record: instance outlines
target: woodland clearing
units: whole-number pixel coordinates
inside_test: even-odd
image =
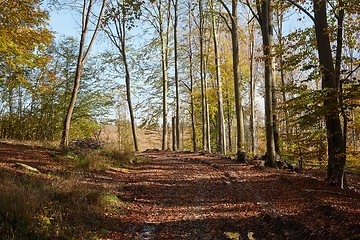
[[[218,156],[187,152],[176,152],[149,150],[136,155],[137,163],[100,170],[81,170],[72,168],[56,158],[61,152],[37,147],[4,143],[0,143],[0,175],[13,175],[15,180],[20,178],[35,179],[52,186],[60,179],[70,179],[75,176],[79,186],[88,186],[112,197],[111,202],[119,203],[109,207],[98,209],[96,216],[97,222],[91,226],[92,236],[102,239],[257,239],[360,239],[360,176],[353,174],[346,174],[350,189],[342,190],[323,181],[326,175],[325,171],[316,169],[306,169],[299,173],[241,164]],[[57,226],[56,231],[48,230],[55,224],[59,215],[51,214],[50,210],[42,212],[49,220],[46,230],[43,222],[41,232],[48,231],[44,239],[56,239],[62,226]],[[19,167],[20,163],[37,169],[40,173]],[[73,239],[90,239],[78,232]],[[86,195],[86,202],[91,203],[90,193]],[[0,231],[4,230],[5,223],[1,224]],[[0,196],[5,194],[2,188]],[[82,191],[79,187],[76,191]],[[62,220],[66,218],[64,213]]]

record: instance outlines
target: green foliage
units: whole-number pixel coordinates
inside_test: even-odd
[[[2,138],[7,138],[23,140],[48,140],[52,141],[59,140],[62,132],[63,121],[71,95],[76,64],[77,56],[77,43],[75,39],[71,38],[65,38],[57,45],[53,46],[47,50],[48,55],[51,55],[53,60],[48,62],[45,67],[37,68],[32,71],[27,73],[27,82],[20,82],[14,78],[18,82],[16,87],[4,84],[1,86],[3,90],[2,99],[4,106],[4,110],[0,115],[0,133]],[[93,137],[94,133],[97,132],[100,126],[99,122],[104,120],[110,111],[115,98],[110,94],[113,90],[113,84],[103,74],[103,66],[98,58],[93,57],[84,68],[82,89],[79,93],[78,102],[73,115],[73,121],[72,128],[73,138]]]
[[[126,0],[124,1],[117,1],[116,3],[112,2],[111,1],[109,5],[105,12],[105,15],[103,19],[103,24],[106,25],[111,24],[111,22],[116,22],[121,25],[122,23],[123,22],[129,30],[134,27],[135,27],[135,20],[139,19],[141,15],[141,7],[144,2],[141,0]]]

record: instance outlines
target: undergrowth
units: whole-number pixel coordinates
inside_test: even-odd
[[[124,203],[114,194],[105,189],[87,184],[82,181],[82,172],[102,170],[136,163],[134,154],[130,152],[120,152],[110,148],[99,150],[78,150],[62,152],[53,156],[55,161],[60,161],[65,164],[62,171],[47,176],[36,174],[15,173],[8,170],[0,170],[0,239],[94,239],[98,239],[108,231],[111,231],[111,227],[106,225],[104,219],[105,213],[124,214]]]
[[[143,160],[136,157],[133,152],[129,150],[121,151],[114,147],[107,147],[100,149],[70,149],[55,156],[55,160],[62,161],[66,163],[70,166],[77,169],[95,171],[99,171],[106,170],[111,168],[115,168],[124,167],[128,165],[132,165],[137,164]]]
[[[15,175],[12,173],[2,172],[0,179],[0,233],[1,239],[95,239],[101,235],[102,229],[106,229],[102,213],[118,211],[122,208],[123,204],[114,194],[108,193],[85,184],[81,183],[78,178],[74,177],[70,179],[62,179],[55,181],[46,180],[27,175]]]

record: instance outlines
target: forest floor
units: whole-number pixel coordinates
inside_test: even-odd
[[[146,159],[141,164],[131,165],[121,168],[115,168],[99,171],[84,171],[81,175],[81,181],[86,184],[97,186],[115,194],[122,202],[121,211],[113,211],[104,212],[102,218],[105,223],[102,227],[106,234],[102,239],[137,239],[141,240],[166,239],[274,239],[360,239],[360,175],[346,174],[350,189],[344,190],[329,185],[324,181],[325,170],[307,169],[299,173],[241,164],[231,160],[211,155],[186,152],[168,152],[153,150],[139,153],[138,158]],[[63,170],[65,165],[53,159],[54,151],[41,148],[0,143],[0,170],[12,171],[17,174],[26,174],[23,169],[16,167],[16,163],[22,163],[40,170],[39,177],[47,173],[44,178]]]

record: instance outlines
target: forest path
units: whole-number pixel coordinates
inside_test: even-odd
[[[29,175],[52,181],[51,176],[74,176],[78,182],[90,185],[102,191],[116,195],[122,205],[118,210],[102,212],[102,224],[95,230],[107,235],[103,239],[113,240],[120,239],[124,240],[181,239],[198,240],[216,239],[302,239],[360,239],[360,179],[359,175],[347,174],[347,180],[353,190],[342,190],[329,185],[323,180],[325,171],[313,169],[304,170],[300,173],[296,173],[268,168],[262,168],[240,164],[232,160],[222,158],[212,155],[184,152],[148,151],[138,154],[140,158],[146,158],[142,163],[128,166],[124,168],[112,168],[100,171],[75,171],[63,162],[53,158],[58,152],[38,147],[0,143],[0,171],[9,173],[27,175],[26,171],[18,167],[16,163],[26,164],[39,170],[41,174],[35,173]]]
[[[126,214],[113,217],[117,220],[120,229],[112,235],[109,239],[211,239],[279,239],[360,239],[360,228],[359,193],[340,190],[329,186],[319,179],[311,176],[252,166],[245,166],[234,161],[217,157],[191,153],[178,153],[154,151],[139,154],[151,159],[140,166],[130,167],[130,173],[117,176],[117,189],[119,197],[129,203]]]

